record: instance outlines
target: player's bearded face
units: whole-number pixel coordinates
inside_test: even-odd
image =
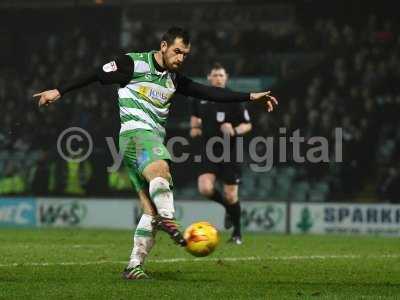
[[[188,45],[184,44],[182,40],[183,39],[178,38],[176,39],[175,39],[174,43],[170,45],[165,44],[167,43],[161,45],[161,50],[163,57],[164,64],[167,69],[171,71],[175,71],[179,69],[182,65],[183,63],[190,51],[190,44]]]

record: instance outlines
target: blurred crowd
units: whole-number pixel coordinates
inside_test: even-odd
[[[0,121],[0,194],[32,193],[37,194],[63,194],[69,191],[68,167],[57,153],[57,138],[63,130],[72,126],[78,126],[88,131],[94,140],[95,154],[105,152],[104,136],[114,136],[118,131],[119,119],[116,106],[115,89],[99,86],[72,92],[56,105],[40,109],[32,95],[45,89],[54,88],[58,84],[100,65],[107,59],[120,53],[118,31],[120,27],[110,25],[99,30],[98,24],[87,21],[88,14],[77,15],[75,11],[64,12],[57,10],[46,13],[59,18],[62,14],[66,21],[53,28],[49,28],[47,16],[39,14],[33,18],[32,28],[21,27],[13,38],[18,52],[13,60],[3,63],[0,81],[0,93],[2,117]],[[82,187],[89,184],[87,168],[82,167],[76,173],[80,183],[75,185],[77,192],[83,195]],[[92,163],[93,175],[100,165]],[[102,11],[91,15],[93,18],[102,16]],[[105,161],[104,157],[99,158],[95,155],[93,160]],[[99,169],[105,173],[103,162]],[[101,183],[104,179],[95,179]],[[99,184],[100,193],[103,185]]]
[[[175,23],[189,29],[194,42],[191,53],[185,68],[185,72],[194,76],[204,76],[209,70],[209,66],[218,61],[227,67],[231,76],[283,75],[315,61],[317,52],[323,50],[324,46],[315,38],[314,29],[303,26],[296,21],[295,8],[288,4],[258,4],[246,3],[233,5],[219,4],[215,3],[211,9],[209,4],[199,4],[194,7],[189,5],[171,4],[152,8],[136,6],[126,10],[123,15],[122,36],[122,44],[124,48],[145,50],[151,48],[157,47],[160,39],[166,28]]]
[[[76,19],[65,26],[34,35],[21,35],[17,37],[24,46],[18,53],[19,59],[3,66],[0,81],[1,117],[0,122],[0,194],[17,194],[21,193],[48,194],[104,195],[112,187],[117,195],[130,189],[126,174],[108,175],[104,167],[109,164],[104,137],[117,135],[119,124],[115,88],[98,86],[73,92],[65,97],[61,103],[39,110],[32,98],[32,94],[82,73],[116,55],[134,49],[138,51],[157,48],[161,34],[177,16],[181,16],[179,25],[190,27],[194,42],[192,54],[184,73],[194,76],[203,76],[215,59],[225,64],[231,76],[275,76],[279,85],[277,89],[282,102],[279,112],[269,115],[255,112],[256,134],[279,137],[279,127],[286,127],[288,135],[297,129],[307,139],[313,136],[326,136],[332,145],[335,141],[334,128],[343,128],[343,163],[326,163],[298,165],[292,161],[283,165],[296,166],[298,180],[323,181],[329,185],[329,195],[372,198],[378,195],[385,200],[400,201],[399,183],[400,126],[397,116],[400,111],[400,92],[398,84],[400,77],[400,40],[398,24],[393,20],[382,20],[372,15],[360,24],[343,23],[326,17],[306,25],[296,18],[296,12],[291,5],[262,6],[241,4],[227,8],[226,5],[216,4],[213,10],[201,5],[197,8],[174,5],[151,10],[145,5],[125,10],[122,14],[120,26],[99,27],[95,22],[85,22],[84,26]],[[79,126],[90,132],[95,141],[95,154],[87,164],[69,165],[56,154],[57,136],[69,126]]]
[[[380,23],[375,16],[371,16],[360,28],[346,24],[338,24],[331,20],[318,20],[313,29],[320,34],[315,36],[320,39],[321,44],[326,45],[326,58],[324,64],[308,73],[304,80],[300,79],[295,83],[290,85],[289,99],[284,109],[273,118],[263,117],[259,119],[260,124],[270,123],[269,127],[274,129],[269,134],[277,133],[277,127],[286,127],[290,133],[298,128],[306,140],[314,136],[328,137],[329,146],[334,146],[335,139],[335,128],[342,128],[342,143],[343,163],[332,163],[334,148],[330,148],[331,163],[306,164],[304,176],[310,181],[328,181],[332,193],[346,197],[357,197],[361,200],[370,200],[377,193],[383,200],[400,201],[399,171],[400,139],[400,124],[397,116],[400,112],[400,88],[398,84],[400,77],[400,40],[398,24],[388,20]]]

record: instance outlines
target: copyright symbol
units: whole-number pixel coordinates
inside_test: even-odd
[[[93,148],[93,142],[91,137],[89,133],[85,130],[79,127],[70,127],[63,131],[59,136],[57,140],[57,149],[59,154],[65,161],[70,162],[75,162],[79,163],[85,160],[89,157],[92,152]]]

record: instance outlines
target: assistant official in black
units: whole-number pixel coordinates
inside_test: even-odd
[[[222,105],[204,100],[193,102],[192,106],[191,127],[191,137],[201,139],[202,151],[201,171],[198,180],[198,187],[201,194],[223,205],[226,209],[225,226],[227,230],[234,225],[231,241],[236,244],[242,244],[240,225],[241,208],[238,196],[238,189],[241,176],[241,161],[237,161],[237,151],[242,151],[242,149],[237,149],[237,138],[249,132],[252,128],[249,113],[242,103],[233,103],[230,105]],[[208,76],[211,86],[225,88],[228,79],[228,75],[224,67],[219,64],[215,64],[212,68]],[[211,149],[215,157],[221,157],[224,155],[223,151],[229,151],[229,161],[216,162],[210,159],[210,154],[207,150],[207,144],[214,136],[227,137],[229,141],[229,148],[224,146],[220,143],[215,143]],[[223,186],[223,194],[216,188],[216,179],[222,180]]]

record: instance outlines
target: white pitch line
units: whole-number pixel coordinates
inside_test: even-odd
[[[299,256],[282,256],[260,257],[255,256],[243,257],[208,258],[182,258],[160,259],[149,259],[148,262],[155,263],[166,263],[189,262],[222,262],[251,261],[272,260],[276,261],[283,260],[316,260],[339,259],[395,259],[400,258],[400,255],[392,254],[388,254],[386,255],[370,255],[366,256],[358,255],[321,255]],[[76,262],[34,262],[20,263],[16,262],[7,264],[0,264],[0,267],[9,267],[32,266],[81,266],[90,265],[113,264],[126,264],[128,261],[116,261],[98,260],[100,261]]]

